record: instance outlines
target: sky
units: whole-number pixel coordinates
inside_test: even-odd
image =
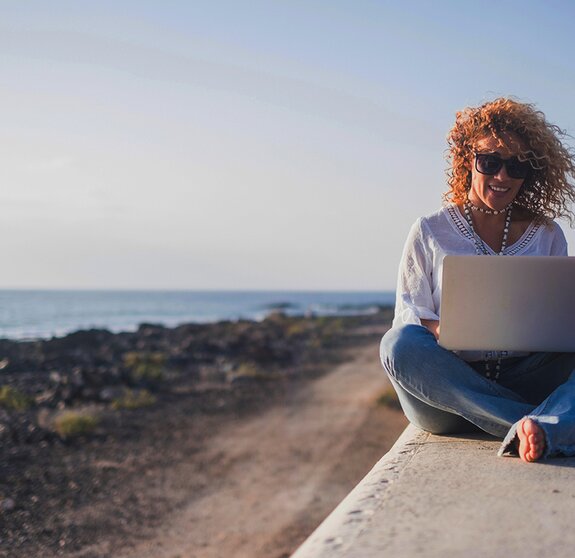
[[[536,104],[551,121],[575,136],[575,32],[575,5],[566,1],[434,1],[246,0],[174,1],[0,0],[0,227],[3,261],[0,288],[393,290],[404,238],[416,218],[439,209],[445,187],[445,138],[458,110],[503,95]],[[566,222],[562,226],[575,254],[575,233]]]

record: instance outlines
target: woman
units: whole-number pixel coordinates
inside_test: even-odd
[[[575,200],[575,191],[570,179],[575,178],[575,160],[561,141],[564,134],[531,105],[500,97],[477,108],[469,108],[457,113],[455,124],[448,135],[450,168],[444,208],[434,214],[418,219],[411,229],[404,250],[399,272],[394,324],[381,342],[381,359],[409,420],[423,429],[438,434],[454,433],[477,428],[504,439],[499,455],[516,452],[527,463],[553,455],[575,455],[575,373],[575,353],[450,352],[437,344],[440,327],[441,267],[445,255],[567,255],[566,239],[554,219],[558,217],[574,218],[568,205]]]

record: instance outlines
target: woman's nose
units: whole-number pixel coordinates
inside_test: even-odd
[[[502,165],[498,172],[493,175],[495,179],[501,180],[501,181],[509,179],[509,176],[507,172],[506,164],[502,164]]]

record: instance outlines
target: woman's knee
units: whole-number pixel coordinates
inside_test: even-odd
[[[391,376],[390,381],[397,394],[399,402],[406,417],[412,424],[423,430],[432,434],[440,435],[464,433],[478,431],[479,429],[462,417],[458,415],[436,408],[420,400],[411,394],[406,390]]]
[[[411,413],[411,416],[406,415],[409,421],[420,429],[435,435],[446,435],[478,432],[481,430],[463,417],[433,408],[423,413]]]
[[[416,351],[422,346],[422,340],[429,336],[434,337],[425,327],[413,324],[392,328],[386,332],[381,341],[380,346],[380,359],[385,370],[392,375],[397,366],[409,360],[412,360]]]

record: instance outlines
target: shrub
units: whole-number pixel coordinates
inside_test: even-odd
[[[115,399],[112,403],[112,408],[117,410],[122,409],[136,409],[153,405],[156,401],[156,397],[152,395],[149,391],[144,389],[140,390],[131,390],[127,389],[121,397]]]
[[[2,386],[0,389],[0,407],[10,410],[23,411],[30,407],[32,400],[27,396],[15,388],[8,386]]]
[[[378,399],[378,404],[382,405],[388,408],[396,410],[401,410],[401,406],[399,400],[395,391],[392,386],[388,386],[381,394]]]
[[[253,363],[248,362],[240,364],[233,374],[233,378],[249,378],[255,380],[265,380],[272,379],[272,375],[270,375]]]
[[[162,353],[147,353],[129,352],[124,355],[124,365],[130,369],[133,380],[140,381],[147,383],[156,383],[164,379],[165,375],[164,365],[166,356]]]
[[[344,331],[344,323],[341,318],[331,317],[321,317],[317,319],[317,323],[319,330],[320,342],[322,346],[329,347]]]
[[[309,323],[305,320],[296,320],[294,319],[287,327],[285,331],[285,337],[289,339],[295,337],[302,336],[308,333],[311,328]]]
[[[54,429],[59,436],[64,439],[68,439],[90,434],[95,430],[99,422],[97,417],[87,413],[78,411],[66,411],[56,417],[54,421]]]

